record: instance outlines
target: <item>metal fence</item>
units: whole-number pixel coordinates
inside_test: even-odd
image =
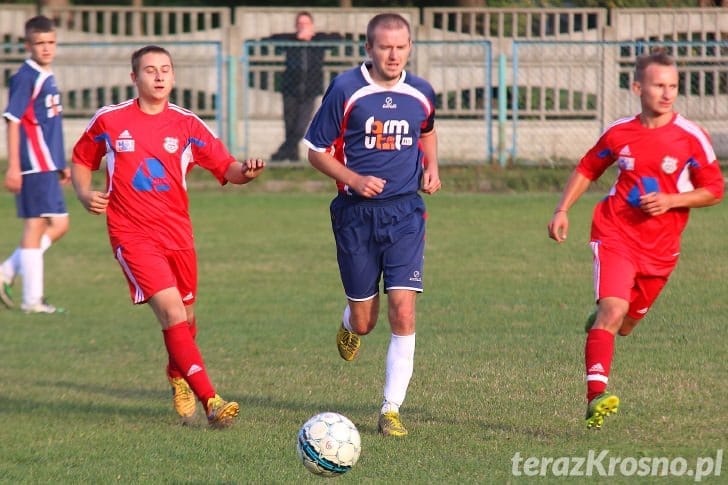
[[[430,81],[437,94],[436,105],[440,152],[445,162],[490,160],[493,156],[492,125],[492,56],[489,41],[421,41],[414,44],[407,70]],[[286,63],[285,48],[300,47],[301,43],[274,41],[249,41],[244,43],[240,60],[242,85],[239,107],[240,111],[237,133],[242,133],[238,150],[243,153],[270,154],[272,141],[280,142],[284,137],[283,110],[283,95],[291,94],[282,78]],[[315,47],[327,49],[322,66],[321,93],[338,73],[359,65],[366,57],[363,42],[343,41],[339,42],[317,42]]]
[[[440,157],[443,163],[562,164],[577,161],[610,121],[639,112],[639,100],[630,92],[635,56],[655,44],[667,47],[679,62],[681,94],[675,108],[710,131],[718,157],[728,159],[728,41],[632,41],[628,42],[584,41],[514,41],[511,56],[503,54],[494,60],[490,42],[466,40],[448,41],[416,41],[407,69],[431,82],[437,94],[437,121]],[[286,64],[280,41],[249,41],[241,44],[241,56],[232,57],[230,47],[218,41],[163,41],[175,60],[177,83],[172,95],[173,102],[190,109],[207,119],[236,155],[269,157],[284,138],[281,72]],[[73,145],[93,113],[102,106],[136,96],[129,74],[131,52],[148,42],[113,42],[60,42],[54,69],[62,92],[68,150]],[[329,42],[323,62],[322,91],[336,74],[359,64],[365,57],[362,41]],[[0,61],[4,82],[0,89],[0,99],[7,100],[7,81],[26,55],[16,42],[5,46],[13,54]],[[0,137],[0,154],[5,152],[5,137]]]
[[[557,163],[576,160],[585,152],[607,125],[618,118],[635,114],[640,111],[639,99],[630,91],[636,57],[655,46],[665,47],[677,60],[679,72],[679,97],[675,106],[676,110],[704,126],[711,133],[717,153],[722,157],[728,156],[728,41],[681,42],[677,41],[643,42],[539,42],[522,41],[514,43],[508,95],[511,145],[508,158],[520,162],[544,162]]]

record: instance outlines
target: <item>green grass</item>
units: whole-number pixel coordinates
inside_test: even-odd
[[[46,291],[50,299],[68,308],[67,316],[28,316],[0,308],[0,483],[319,483],[297,461],[294,442],[298,427],[313,414],[330,409],[351,417],[362,434],[362,455],[356,467],[338,480],[343,483],[521,483],[530,479],[511,476],[512,456],[586,457],[589,450],[609,450],[609,457],[685,457],[691,466],[698,456],[713,456],[728,445],[725,434],[727,307],[726,296],[728,209],[726,205],[695,211],[684,239],[683,260],[651,314],[631,337],[618,339],[610,388],[622,397],[622,410],[599,432],[587,432],[583,423],[583,321],[591,309],[591,263],[587,240],[591,208],[597,196],[589,194],[572,212],[570,241],[560,246],[547,239],[546,225],[559,195],[553,193],[513,194],[442,193],[426,198],[430,214],[426,258],[426,291],[419,299],[415,372],[402,414],[411,435],[403,440],[384,439],[375,433],[389,331],[383,310],[378,328],[364,339],[359,360],[349,364],[339,359],[333,339],[344,304],[328,220],[331,186],[327,192],[264,193],[247,188],[195,189],[191,195],[200,267],[198,314],[200,331],[198,340],[212,378],[223,397],[239,400],[243,410],[234,428],[222,432],[207,430],[202,419],[187,428],[177,425],[164,372],[166,356],[158,325],[148,307],[132,307],[121,273],[109,249],[103,219],[85,214],[70,193],[71,231],[46,254]],[[0,255],[13,250],[21,229],[8,193],[0,197]],[[636,478],[615,476],[609,483],[635,483]],[[550,474],[540,482],[564,481]]]

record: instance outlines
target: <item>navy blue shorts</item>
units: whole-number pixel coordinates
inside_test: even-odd
[[[68,215],[68,213],[62,188],[60,184],[59,174],[56,170],[51,172],[42,172],[26,174],[22,176],[22,187],[20,193],[16,195],[16,201],[17,217],[23,219],[43,217],[64,216]]]
[[[356,301],[364,301],[372,298],[379,293],[380,279],[383,275],[385,293],[393,289],[402,289],[423,292],[423,274],[426,214],[425,204],[419,194],[412,194],[391,200],[352,199],[347,196],[339,196],[332,201],[330,208],[333,231],[336,243],[338,264],[342,281],[347,298]]]

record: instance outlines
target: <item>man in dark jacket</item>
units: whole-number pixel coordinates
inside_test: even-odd
[[[282,74],[281,83],[285,128],[285,140],[271,157],[271,161],[300,160],[298,146],[314,113],[316,97],[323,94],[324,82],[323,68],[326,49],[332,47],[324,45],[317,46],[312,43],[324,41],[337,41],[342,39],[341,35],[334,33],[316,33],[312,15],[305,10],[296,15],[296,33],[288,33],[274,34],[264,40],[282,41],[287,43],[276,48],[277,52],[285,52],[285,69]]]

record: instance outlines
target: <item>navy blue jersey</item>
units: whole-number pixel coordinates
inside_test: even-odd
[[[358,174],[377,176],[387,181],[383,191],[375,198],[384,199],[418,192],[425,159],[419,143],[421,134],[434,130],[435,96],[432,86],[423,79],[404,72],[396,85],[387,88],[376,84],[369,75],[367,64],[363,63],[360,67],[342,73],[333,80],[323,97],[322,104],[311,123],[303,141],[311,149],[321,152],[332,150],[336,159]],[[348,186],[337,183],[340,194],[356,196]]]
[[[61,96],[52,72],[39,66],[35,61],[28,59],[10,79],[8,105],[3,115],[8,121],[20,123],[20,168],[22,174],[64,170],[66,167],[63,133]]]

